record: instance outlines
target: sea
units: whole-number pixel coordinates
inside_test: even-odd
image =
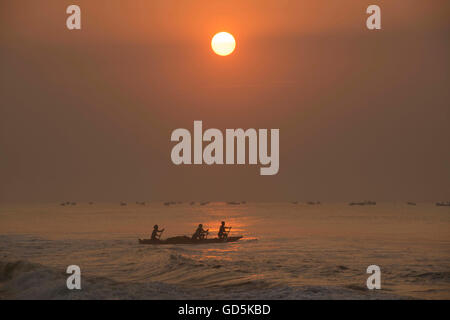
[[[404,202],[389,202],[373,205],[351,206],[346,203],[292,203],[248,202],[237,204],[222,202],[198,203],[184,202],[167,205],[161,202],[146,201],[145,205],[132,202],[123,205],[119,203],[79,202],[73,205],[47,204],[0,204],[0,299],[244,299],[450,299],[450,207],[440,207],[430,203],[419,203],[410,206]],[[221,220],[232,227],[230,236],[243,235],[241,240],[231,243],[188,245],[145,245],[137,243],[139,238],[149,238],[155,224],[165,229],[161,238],[183,235],[191,236],[200,222],[210,231],[209,238],[216,237]],[[69,265],[79,266],[81,273],[81,290],[68,290],[66,282],[70,275],[66,272]],[[367,279],[372,275],[366,271],[371,264],[380,267],[380,289],[368,290]]]

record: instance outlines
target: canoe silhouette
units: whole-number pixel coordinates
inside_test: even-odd
[[[171,244],[210,244],[221,243],[236,242],[244,236],[238,236],[228,237],[224,239],[215,238],[198,240],[194,240],[189,237],[185,236],[176,236],[178,237],[173,237],[162,240],[140,239],[138,238],[139,244],[152,244],[156,245]]]

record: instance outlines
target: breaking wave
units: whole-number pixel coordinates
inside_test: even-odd
[[[232,283],[222,288],[195,288],[156,281],[138,282],[122,282],[103,277],[82,276],[82,290],[69,290],[66,286],[67,275],[64,271],[42,265],[21,260],[0,262],[0,299],[54,299],[58,300],[75,299],[220,299],[224,300],[231,299],[365,299],[386,299],[399,297],[373,292],[369,293],[351,288],[327,286],[303,286],[295,287],[283,285],[272,285],[263,280],[250,280],[237,282],[233,285]],[[185,263],[184,258],[174,255],[170,259],[175,260],[178,265]],[[187,263],[192,263],[188,258]]]

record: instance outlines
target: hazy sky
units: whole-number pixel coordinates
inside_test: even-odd
[[[449,1],[360,1],[297,1],[277,0],[195,1],[191,0],[131,1],[24,1],[0,0],[0,202],[73,200],[77,201],[194,200],[307,200],[342,201],[363,199],[429,201],[450,199],[450,64]],[[280,128],[280,172],[274,176],[259,176],[259,166],[174,166],[170,158],[170,133],[177,128],[192,128],[194,120],[202,120],[204,128]],[[238,41],[236,51],[229,57],[218,57],[210,49],[210,39],[218,31],[230,31]],[[365,28],[366,6],[378,3],[382,10],[382,31],[369,31]],[[82,11],[82,31],[66,30],[66,6],[79,4]]]

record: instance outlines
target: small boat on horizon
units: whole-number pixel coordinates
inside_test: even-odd
[[[450,201],[445,201],[447,202],[442,201],[440,202],[436,202],[436,204],[434,205],[439,206],[449,206],[450,208]]]
[[[366,201],[356,202],[350,202],[349,205],[351,206],[358,205],[362,206],[367,205],[376,205],[376,202],[375,201],[365,200]]]
[[[176,237],[171,237],[164,240],[139,239],[138,238],[138,243],[141,244],[165,245],[170,244],[190,244],[194,245],[207,244],[215,244],[222,243],[235,242],[244,237],[240,236],[228,237],[223,239],[215,238],[207,239],[195,240],[190,237],[184,236],[174,236]]]

